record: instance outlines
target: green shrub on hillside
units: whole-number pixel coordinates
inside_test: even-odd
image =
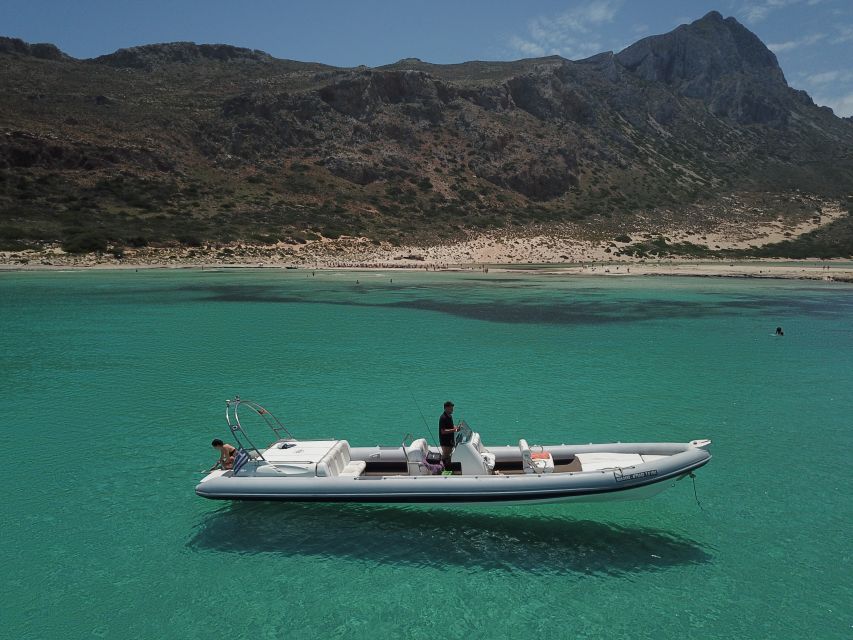
[[[78,254],[94,252],[106,252],[110,241],[102,231],[92,231],[90,232],[84,232],[70,236],[62,242],[62,249],[68,253]]]
[[[822,259],[841,258],[853,258],[853,219],[848,210],[847,215],[821,228],[805,234],[794,240],[787,240],[758,248],[736,252],[737,256],[773,257],[797,259],[818,258]]]

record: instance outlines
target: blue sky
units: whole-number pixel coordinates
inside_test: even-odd
[[[736,18],[760,37],[776,53],[790,85],[806,90],[818,103],[830,106],[840,115],[853,115],[853,0],[717,0],[607,0],[498,2],[494,0],[333,0],[295,1],[149,0],[144,2],[121,0],[0,0],[0,34],[35,42],[53,42],[70,55],[84,59],[134,45],[173,41],[224,43],[261,49],[277,57],[345,66],[386,64],[410,56],[437,63],[453,63],[471,60],[508,60],[556,53],[573,60],[607,50],[619,50],[645,36],[662,33],[714,10]]]

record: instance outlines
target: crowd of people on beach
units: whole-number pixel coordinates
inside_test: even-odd
[[[488,271],[488,267],[480,265],[475,266],[459,264],[423,264],[401,263],[357,262],[325,262],[320,266],[315,268],[337,269],[413,269],[429,271],[456,270],[463,269]]]

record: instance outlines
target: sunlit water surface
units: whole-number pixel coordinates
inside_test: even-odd
[[[5,395],[2,440],[5,454],[0,635],[11,638],[514,638],[518,637],[743,638],[850,638],[853,631],[851,452],[853,448],[853,287],[838,284],[670,278],[583,278],[526,275],[193,270],[0,274],[0,367]],[[407,432],[426,436],[421,410],[433,433],[444,399],[454,399],[457,413],[493,444],[566,442],[714,440],[713,461],[689,480],[646,502],[522,507],[442,508],[212,502],[196,497],[192,488],[216,457],[209,440],[228,437],[223,418],[224,400],[235,394],[257,400],[279,415],[299,438],[342,437],[356,445],[397,444]],[[781,324],[785,337],[770,335]]]

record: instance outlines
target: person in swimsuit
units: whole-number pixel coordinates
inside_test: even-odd
[[[212,446],[219,450],[220,456],[219,460],[211,467],[210,471],[211,471],[219,467],[225,470],[231,469],[233,465],[236,449],[234,446],[225,443],[219,439],[214,439],[212,442]]]

